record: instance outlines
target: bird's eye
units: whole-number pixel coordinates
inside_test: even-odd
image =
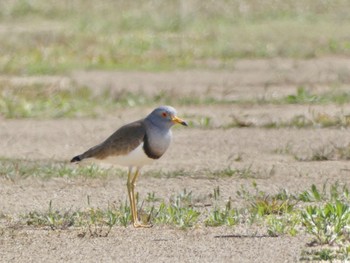
[[[167,117],[167,113],[165,112],[163,112],[162,115],[164,118]]]

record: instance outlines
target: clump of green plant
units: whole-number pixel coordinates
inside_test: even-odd
[[[147,194],[147,198],[146,196],[145,202],[152,203],[160,202],[162,199],[158,197],[157,197],[155,192],[148,192]]]
[[[329,185],[325,182],[320,190],[316,185],[312,184],[311,189],[303,191],[296,196],[294,197],[298,200],[304,202],[322,202],[329,201],[333,202],[338,201],[349,202],[350,198],[349,190],[346,184],[341,185],[338,181],[334,183]]]
[[[169,204],[162,202],[158,208],[152,207],[151,211],[154,213],[152,217],[156,223],[163,224],[168,224],[176,226],[183,228],[194,226],[198,221],[200,214],[201,213],[193,208],[192,199],[192,192],[187,193],[186,188],[181,194],[172,197]]]
[[[295,201],[292,201],[288,199],[286,200],[282,200],[278,199],[275,197],[271,197],[267,195],[265,196],[257,197],[256,199],[250,202],[250,209],[252,213],[262,217],[266,215],[272,215],[270,214],[280,215],[286,213],[290,213],[293,209],[295,205]]]
[[[30,212],[26,215],[22,217],[26,220],[26,224],[31,226],[42,227],[48,226],[49,227],[53,230],[60,229],[66,229],[69,227],[74,226],[78,214],[75,212],[67,211],[63,213],[57,210],[54,210],[52,206],[52,201],[49,202],[49,207],[47,211],[42,213],[38,212]]]
[[[316,95],[310,93],[305,87],[302,86],[297,88],[296,94],[290,95],[289,95],[285,98],[285,102],[292,104],[309,103],[314,103],[318,101],[319,101],[319,97]]]
[[[226,204],[224,210],[217,206],[216,205],[213,211],[212,210],[206,219],[205,218],[204,224],[207,226],[221,226],[223,225],[232,226],[238,223],[239,221],[239,217],[238,210],[235,209],[231,207],[231,200],[228,200]]]
[[[349,240],[350,236],[350,231],[349,227],[350,221],[350,209],[349,205],[340,201],[336,201],[334,202],[328,202],[322,206],[319,207],[315,206],[307,206],[301,214],[302,218],[302,223],[305,227],[307,232],[311,234],[315,239],[318,244],[326,244],[331,245],[335,243],[340,244],[344,242]]]
[[[297,211],[292,211],[294,212],[284,214],[280,216],[281,215],[268,215],[266,219],[267,232],[269,236],[277,236],[285,234],[289,234],[289,235],[293,236],[297,235],[299,226],[300,224],[300,213]]]
[[[310,190],[306,190],[300,193],[298,197],[298,199],[304,202],[318,202],[322,201],[326,199],[326,184],[323,185],[322,193],[319,189],[318,189],[316,185],[312,184],[311,188]]]
[[[269,195],[265,192],[259,189],[256,183],[253,183],[253,192],[246,190],[243,186],[237,193],[238,197],[243,199],[248,203],[241,213],[241,220],[248,222],[252,224],[257,222],[267,227],[267,233],[271,236],[277,236],[283,234],[288,234],[293,236],[297,234],[297,229],[300,224],[298,209],[295,209],[298,202],[294,195],[290,194],[284,189],[273,195]]]
[[[208,129],[213,127],[212,122],[212,118],[208,116],[188,116],[187,120],[188,119],[189,120],[188,123],[190,127],[195,127],[199,128]]]
[[[296,203],[294,196],[290,195],[284,190],[274,195],[269,195],[263,191],[260,190],[254,181],[252,185],[255,193],[252,193],[241,186],[241,190],[237,191],[237,196],[247,201],[249,208],[250,212],[255,215],[262,217],[268,215],[274,214],[275,215],[279,215],[292,212]]]

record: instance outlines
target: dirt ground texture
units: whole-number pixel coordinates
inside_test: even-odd
[[[294,153],[300,156],[308,156],[315,148],[332,144],[343,146],[350,142],[349,129],[331,128],[289,128],[267,129],[258,125],[274,121],[287,121],[300,114],[311,116],[314,112],[332,114],[350,114],[350,105],[290,105],[255,104],[248,106],[244,104],[216,104],[192,106],[176,106],[179,117],[210,116],[212,127],[176,127],[173,131],[174,139],[166,155],[153,165],[145,168],[147,172],[184,170],[190,175],[171,178],[140,177],[137,189],[141,196],[154,191],[161,199],[180,192],[185,188],[198,196],[210,193],[219,186],[224,200],[233,199],[233,206],[239,206],[241,201],[236,198],[236,192],[242,185],[249,188],[254,180],[262,191],[273,194],[283,189],[293,192],[309,189],[312,184],[321,186],[326,182],[341,182],[350,186],[350,162],[338,160],[317,162],[298,161],[291,155],[278,152],[289,145]],[[150,229],[135,229],[131,227],[114,227],[108,237],[92,238],[79,238],[76,230],[53,231],[44,229],[27,228],[11,229],[4,227],[0,220],[0,262],[213,262],[299,262],[301,252],[311,238],[305,235],[269,237],[264,230],[246,225],[230,227],[200,227],[184,230],[163,226],[155,226]],[[331,57],[301,61],[284,59],[266,60],[246,60],[237,62],[231,70],[200,70],[153,73],[133,72],[73,72],[69,77],[47,77],[43,80],[62,82],[62,88],[70,80],[97,90],[109,87],[116,91],[124,90],[154,94],[162,91],[178,95],[207,96],[240,100],[278,98],[295,93],[299,85],[306,85],[314,93],[326,92],[333,89],[333,83],[339,83],[338,89],[349,90],[350,77],[345,73],[350,71],[350,59]],[[73,156],[103,140],[116,129],[127,122],[141,118],[150,112],[154,106],[124,108],[96,119],[30,119],[0,120],[0,138],[1,157],[30,160],[47,160],[68,162]],[[29,177],[10,180],[5,177],[0,178],[0,213],[14,217],[28,212],[47,209],[49,200],[59,209],[79,209],[87,206],[87,195],[93,206],[104,208],[110,203],[126,200],[126,178],[117,177],[97,178],[54,178],[47,180]],[[222,170],[228,167],[240,169],[249,167],[259,175],[253,178],[222,177],[216,178],[205,176],[210,171]],[[232,120],[232,116],[241,117],[255,124],[251,127],[221,128]],[[38,77],[27,78],[9,77],[9,81],[41,81]]]

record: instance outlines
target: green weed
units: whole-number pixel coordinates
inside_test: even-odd
[[[298,199],[304,202],[318,202],[322,201],[326,199],[326,184],[323,185],[323,189],[321,193],[316,186],[313,183],[310,190],[306,190],[299,194]]]
[[[145,200],[146,202],[151,203],[160,202],[161,200],[161,198],[157,197],[155,192],[150,192],[152,193],[147,193],[147,196]]]
[[[153,212],[152,217],[155,223],[160,224],[167,224],[177,226],[181,228],[191,227],[195,225],[198,221],[200,214],[201,213],[193,208],[192,199],[192,192],[187,193],[186,188],[183,192],[176,196],[171,196],[169,204],[162,202],[158,208],[152,207],[151,211]]]
[[[65,211],[67,212],[62,213],[56,210],[53,210],[52,203],[52,201],[49,202],[49,207],[47,211],[43,213],[35,212],[31,212],[23,218],[26,220],[27,225],[29,225],[39,227],[49,226],[52,230],[59,229],[66,229],[69,227],[73,226],[75,223],[75,218],[77,214],[70,211]]]
[[[327,244],[331,245],[334,243],[340,244],[347,240],[349,240],[350,234],[348,227],[350,223],[350,207],[345,203],[338,201],[333,202],[329,202],[322,206],[321,207],[311,206],[306,207],[304,211],[301,213],[302,219],[302,223],[305,227],[307,232],[313,235],[318,244]]]
[[[205,218],[204,224],[207,226],[223,226],[221,225],[231,226],[235,225],[238,223],[239,219],[238,211],[237,210],[232,208],[231,205],[231,201],[229,200],[226,204],[224,209],[220,209],[219,207],[215,207],[213,211],[212,210],[206,219]]]
[[[298,233],[298,229],[301,221],[299,213],[297,211],[292,213],[284,214],[282,216],[274,215],[268,215],[266,219],[267,232],[269,236],[273,236],[275,237],[281,235],[288,234],[291,236],[296,236]]]
[[[267,196],[263,197],[259,197],[255,200],[251,202],[250,207],[252,213],[256,214],[261,217],[267,215],[275,214],[278,215],[285,213],[290,213],[293,209],[296,203],[289,200],[287,200],[281,201],[276,198]]]

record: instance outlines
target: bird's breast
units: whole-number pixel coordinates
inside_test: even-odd
[[[144,143],[143,147],[144,151],[149,158],[155,159],[159,159],[165,152],[169,146],[171,141],[172,135],[170,129],[166,132],[152,130],[151,134],[150,132],[149,132],[145,134]]]

